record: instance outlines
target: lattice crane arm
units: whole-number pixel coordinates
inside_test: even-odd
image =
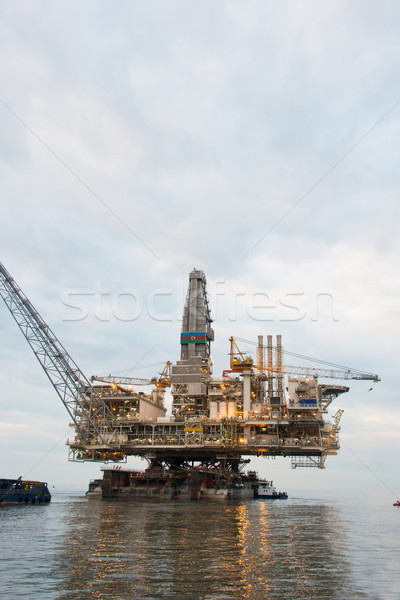
[[[378,375],[356,371],[349,369],[331,369],[327,368],[325,369],[321,368],[294,366],[285,365],[278,371],[291,375],[302,375],[314,377],[323,377],[335,379],[350,380],[367,380],[377,382],[381,381]],[[274,367],[271,370],[274,372],[279,370]]]
[[[273,364],[266,366],[265,359],[261,365],[253,365],[259,372],[261,376],[273,375],[283,373],[291,375],[301,375],[313,377],[322,377],[346,380],[361,380],[379,382],[380,378],[378,375],[350,368],[314,358],[287,351],[284,354],[314,363],[325,365],[323,368],[297,366],[293,366]],[[250,344],[254,344],[253,341],[236,338],[236,340]],[[231,355],[233,346],[232,343],[233,338],[230,338],[231,342]],[[266,347],[262,346],[261,351],[265,352]],[[235,340],[234,339],[235,346],[239,350]],[[271,347],[271,349],[277,350],[277,347]]]
[[[102,439],[101,430],[104,425],[104,422],[114,418],[109,408],[95,392],[89,381],[45,322],[0,261],[0,294],[10,312],[52,384],[74,423],[77,431],[82,437]]]
[[[108,375],[110,376],[98,376],[96,375],[91,377],[92,382],[96,381],[100,382],[124,386],[125,385],[135,385],[139,386],[144,385],[149,385],[152,383],[150,379],[138,378],[124,377],[114,376]]]
[[[126,385],[130,386],[153,385],[160,388],[171,387],[170,370],[171,363],[168,361],[165,365],[161,373],[159,378],[155,377],[150,379],[142,378],[137,378],[121,376],[114,376],[110,375],[106,376],[92,376],[91,381],[95,381],[123,386]]]

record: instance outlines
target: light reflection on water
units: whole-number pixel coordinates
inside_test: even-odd
[[[55,568],[63,577],[61,598],[138,598],[149,599],[168,598],[216,600],[231,599],[321,599],[368,598],[352,585],[350,569],[343,552],[345,544],[338,509],[333,506],[259,502],[227,503],[115,501],[107,502],[92,499],[86,504],[74,504],[65,516],[66,533],[65,548],[59,555]]]
[[[0,590],[2,599],[35,598],[42,600],[81,600],[85,599],[146,600],[154,599],[205,600],[399,600],[396,550],[400,531],[400,512],[388,505],[376,507],[361,503],[291,498],[287,501],[207,502],[120,500],[93,499],[66,497],[57,498],[47,507],[3,507],[0,513],[2,556],[0,563]]]

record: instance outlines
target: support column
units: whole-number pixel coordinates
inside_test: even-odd
[[[267,335],[267,366],[268,370],[267,389],[267,393],[268,399],[274,396],[273,381],[273,363],[272,340],[272,335]]]
[[[277,334],[276,364],[277,374],[277,378],[278,390],[277,388],[278,395],[281,399],[282,402],[284,394],[283,391],[284,386],[283,363],[282,340],[282,336]]]
[[[251,407],[251,378],[252,374],[251,371],[243,371],[243,406],[244,420],[246,420],[250,411]]]

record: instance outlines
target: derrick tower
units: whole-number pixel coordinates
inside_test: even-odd
[[[209,360],[211,343],[214,339],[214,332],[211,327],[212,321],[208,301],[206,287],[207,280],[203,271],[194,269],[189,275],[189,282],[183,314],[181,337],[181,361],[187,360],[195,356],[200,356]]]
[[[171,377],[173,400],[173,414],[178,417],[201,415],[206,415],[208,410],[207,401],[208,384],[211,372],[211,358],[210,349],[211,343],[214,339],[214,332],[211,326],[212,321],[208,301],[206,287],[207,280],[203,271],[194,269],[189,275],[189,281],[187,294],[183,312],[181,336],[181,360],[172,366]]]

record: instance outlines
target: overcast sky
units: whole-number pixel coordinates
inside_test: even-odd
[[[286,489],[390,489],[400,495],[398,458],[400,418],[398,368],[399,346],[399,217],[400,45],[398,33],[400,6],[395,0],[346,2],[192,1],[0,1],[0,156],[1,260],[86,375],[116,373],[140,377],[155,376],[164,360],[178,360],[180,323],[188,275],[193,266],[206,272],[215,332],[213,348],[215,376],[228,366],[229,335],[256,341],[258,334],[282,334],[285,349],[381,375],[378,385],[351,381],[351,391],[334,402],[331,413],[343,407],[340,455],[328,458],[326,471],[290,471],[290,460],[256,461],[258,471]],[[0,416],[1,476],[46,479],[56,487],[86,488],[89,477],[99,476],[99,466],[67,463],[68,415],[5,306],[0,305]]]

